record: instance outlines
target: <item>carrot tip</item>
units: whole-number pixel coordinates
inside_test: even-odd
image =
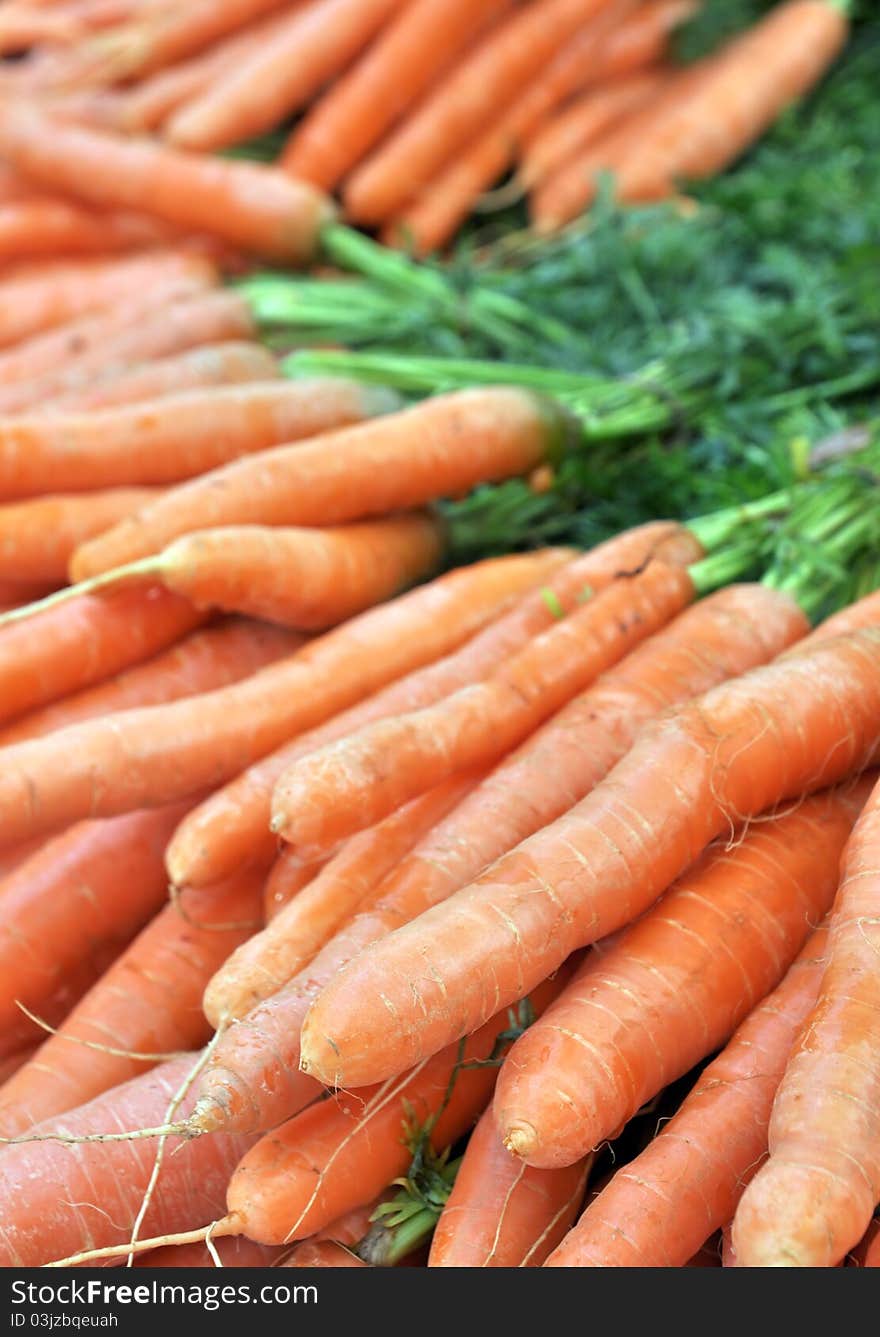
[[[534,1150],[538,1142],[536,1130],[530,1123],[515,1123],[508,1129],[504,1136],[504,1145],[511,1154],[525,1160]]]

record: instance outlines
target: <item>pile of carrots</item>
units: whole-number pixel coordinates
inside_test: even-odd
[[[275,260],[300,261],[312,254],[333,211],[325,193],[337,192],[345,219],[378,230],[386,241],[428,254],[445,246],[476,207],[492,207],[486,195],[512,172],[496,203],[529,195],[532,221],[539,231],[555,231],[591,205],[604,173],[613,173],[619,199],[634,203],[671,196],[685,182],[720,173],[760,137],[784,109],[812,88],[847,42],[849,0],[782,0],[750,29],[693,65],[676,65],[669,50],[673,31],[700,9],[700,0],[288,0],[199,0],[181,7],[166,0],[11,0],[0,11],[0,50],[26,56],[0,69],[0,162],[38,185],[31,195],[10,175],[0,215],[0,248],[51,240],[88,248],[100,237],[118,247],[173,226],[203,229],[246,251]],[[274,166],[211,161],[206,155],[284,127],[284,141]]]

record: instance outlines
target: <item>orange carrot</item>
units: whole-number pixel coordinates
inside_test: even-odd
[[[224,1268],[248,1268],[289,1265],[282,1261],[287,1250],[259,1245],[241,1236],[218,1240],[214,1246]],[[184,1245],[172,1245],[151,1251],[135,1259],[133,1263],[134,1267],[167,1268],[214,1268],[216,1264],[206,1245],[201,1242]]]
[[[880,1197],[880,1061],[877,1042],[880,1008],[877,960],[880,943],[880,788],[877,784],[848,843],[842,865],[840,885],[831,920],[827,960],[816,1005],[805,1022],[787,1066],[773,1108],[769,1132],[770,1160],[746,1191],[733,1222],[733,1242],[739,1266],[834,1266],[863,1238]]]
[[[868,627],[880,627],[880,591],[874,591],[824,620],[801,642],[798,648],[808,650],[817,643],[829,638],[850,633]]]
[[[9,418],[0,423],[0,495],[10,498],[41,494],[50,485],[53,489],[78,491],[132,484],[166,483],[200,474],[242,454],[260,451],[278,442],[291,442],[385,411],[397,401],[388,392],[335,378],[304,381],[275,381],[188,391],[143,404],[104,409],[98,412]]]
[[[436,570],[444,550],[444,527],[440,520],[424,512],[414,512],[329,529],[273,528],[254,525],[208,529],[178,539],[159,554],[110,572],[83,586],[82,590],[118,589],[125,585],[157,583],[191,601],[195,607],[242,613],[305,630],[329,628],[413,585]],[[54,598],[74,596],[75,587]]]
[[[413,0],[392,20],[350,72],[334,84],[310,110],[294,130],[282,154],[281,163],[290,173],[329,191],[367,154],[418,98],[482,30],[511,8],[511,0]]]
[[[534,581],[546,558],[506,558],[457,571],[365,614],[303,647],[296,654],[233,685],[186,700],[109,715],[6,750],[0,782],[0,808],[4,809],[3,833],[7,843],[53,829],[81,815],[107,815],[170,802],[214,786],[294,734],[328,718],[394,678],[433,659],[461,641],[515,591]],[[41,615],[40,626],[64,617],[76,635],[71,638],[80,656],[85,653],[78,605],[99,605],[104,624],[125,622],[127,664],[145,656],[145,647],[133,643],[133,611],[149,609],[157,592],[124,591],[102,599],[83,599]],[[20,649],[16,666],[21,672],[22,645],[46,658],[51,640],[35,633],[34,623],[3,629],[0,645]],[[97,678],[95,659],[99,657],[104,677],[122,664],[108,666],[109,649],[98,656],[93,647],[89,665]],[[80,684],[70,680],[79,664],[65,663],[68,691]],[[36,689],[32,672],[22,672],[31,695]],[[178,612],[180,601],[162,591]]]
[[[137,509],[155,495],[153,490],[145,488],[119,488],[79,495],[48,495],[23,502],[0,506],[0,577],[58,585],[65,583],[69,558],[76,547],[86,540],[99,534],[126,515]]]
[[[671,1121],[663,1124],[654,1140],[632,1161],[616,1173],[547,1262],[549,1266],[683,1266],[710,1234],[731,1219],[745,1186],[767,1154],[767,1127],[772,1101],[797,1032],[816,997],[827,940],[827,929],[821,927],[810,938],[781,983],[744,1019],[720,1055],[705,1069]]]
[[[491,1006],[547,974],[576,948],[591,943],[637,918],[716,836],[779,802],[833,784],[868,765],[877,753],[876,721],[880,710],[880,632],[872,629],[837,638],[716,687],[644,729],[631,750],[587,798],[504,857],[473,884],[376,945],[338,976],[313,1008],[302,1033],[302,1062],[310,1073],[358,1085],[398,1071],[480,1025],[488,1006],[485,979],[492,978]],[[419,991],[411,991],[412,959],[420,960]],[[455,946],[464,933],[472,946],[465,959]]]
[[[483,630],[468,644],[462,635],[457,653],[418,673],[414,673],[317,729],[274,752],[212,797],[185,822],[168,848],[168,868],[172,881],[179,885],[205,885],[223,877],[259,852],[275,848],[269,825],[273,789],[284,770],[298,759],[372,721],[428,705],[467,684],[479,681],[554,621],[554,608],[575,606],[585,588],[601,589],[622,571],[637,569],[652,555],[683,562],[694,560],[702,550],[690,532],[668,522],[657,522],[628,531],[563,566],[564,553],[544,554],[550,560],[534,583],[547,579],[548,589],[533,589],[522,602]],[[486,622],[502,610],[497,606]]]
[[[805,799],[798,809],[747,829],[732,852],[723,844],[712,848],[647,914],[599,958],[590,958],[555,1005],[513,1056],[496,1098],[495,1117],[508,1149],[531,1164],[547,1167],[568,1164],[616,1133],[642,1105],[722,1043],[749,1012],[777,983],[803,944],[809,925],[819,921],[834,899],[840,855],[868,792],[864,783]]]
[[[144,1195],[155,1160],[155,1143],[147,1139],[65,1145],[56,1141],[33,1142],[4,1148],[0,1170],[0,1265],[8,1267],[38,1266],[84,1247],[124,1244],[130,1237],[132,1225]],[[244,1139],[221,1136],[185,1142],[169,1138],[155,1194],[143,1223],[143,1232],[173,1232],[212,1219],[220,1212],[229,1175],[248,1143]],[[195,1063],[195,1054],[166,1063],[68,1114],[49,1121],[34,1131],[75,1135],[100,1134],[152,1126],[163,1121],[170,1101]]]
[[[19,1071],[0,1093],[0,1133],[13,1137],[43,1121],[77,1107],[155,1065],[126,1054],[162,1054],[202,1045],[211,1033],[200,1006],[203,987],[228,954],[245,941],[258,922],[263,870],[253,869],[208,892],[185,893],[178,904],[169,904],[153,919],[65,1019],[55,1035],[45,1041],[34,1060]]]
[[[354,59],[395,12],[403,7],[403,0],[313,0],[306,7],[294,9],[287,21],[273,32],[272,37],[226,73],[221,73],[204,94],[174,114],[165,128],[167,136],[177,146],[203,151],[221,148],[267,131],[303,106]]]
[[[204,158],[145,140],[135,141],[59,120],[33,103],[7,98],[0,103],[0,153],[12,166],[47,187],[100,206],[132,208],[194,232],[205,232],[270,260],[298,263],[309,261],[316,247],[320,228],[332,215],[331,206],[311,187],[295,181],[279,170],[251,162]]]
[[[0,348],[87,314],[127,300],[129,293],[153,284],[195,277],[201,281],[213,271],[204,259],[189,252],[172,250],[106,261],[80,261],[41,266],[40,272],[0,281]]]
[[[524,189],[530,189],[581,149],[587,146],[622,117],[638,109],[652,97],[668,77],[668,72],[662,68],[651,70],[590,91],[576,100],[547,122],[531,140],[522,157],[518,178]]]
[[[236,682],[282,657],[292,654],[303,641],[297,633],[244,619],[231,619],[195,632],[146,661],[126,669],[117,676],[30,713],[0,730],[0,747],[43,736],[81,722],[136,706],[148,706],[192,696]]]
[[[347,213],[358,222],[373,224],[394,217],[473,136],[481,131],[486,121],[500,115],[550,58],[598,11],[604,0],[548,0],[545,4],[528,6],[495,29],[436,88],[407,119],[352,175],[343,194]]]
[[[86,578],[155,552],[184,533],[228,524],[331,525],[417,506],[441,497],[462,494],[477,484],[523,474],[547,457],[556,458],[566,449],[571,425],[566,414],[547,400],[520,390],[494,387],[440,395],[384,418],[382,423],[364,423],[324,436],[312,443],[258,453],[171,490],[164,500],[82,548],[73,568],[76,579]]]
[[[38,1043],[19,1050],[0,1061],[0,1094],[4,1085],[9,1081],[21,1067],[28,1063],[37,1051],[39,1045]]]
[[[305,865],[300,863],[289,849],[281,848],[268,874],[264,888],[263,913],[267,925],[323,870],[327,861],[314,865]],[[267,841],[266,845],[267,853],[269,847]]]
[[[286,1260],[278,1265],[284,1267],[367,1267],[368,1265],[349,1249],[331,1239],[303,1240],[292,1250]]]
[[[45,407],[49,412],[82,412],[140,402],[196,389],[253,382],[265,382],[281,376],[280,368],[272,352],[258,344],[241,341],[228,341],[195,348],[159,360],[135,364],[129,369],[85,389],[71,391],[49,400]]]
[[[216,1029],[226,1020],[241,1018],[305,967],[342,924],[349,919],[363,899],[413,847],[476,783],[476,778],[457,779],[414,801],[374,828],[355,838],[283,909],[266,929],[247,940],[227,959],[207,985],[204,998],[205,1015]]]
[[[506,1267],[541,1266],[569,1230],[582,1202],[591,1160],[587,1159],[560,1170],[542,1171],[525,1166],[504,1148],[490,1109],[481,1118],[471,1136],[449,1198],[435,1227],[429,1259],[430,1267]]]
[[[668,99],[661,109],[650,108],[639,116],[638,133],[631,138],[620,160],[615,162],[616,194],[621,201],[646,201],[670,195],[678,179],[700,179],[718,173],[736,159],[774,121],[783,109],[813,87],[846,42],[848,27],[845,0],[787,0],[773,8],[769,14],[711,58],[702,77],[684,87],[681,96]],[[562,208],[561,197],[549,193],[535,206],[536,217],[544,229],[561,224],[591,201],[597,176],[572,163],[572,173],[583,172],[584,179],[579,201],[571,190]]]
[[[15,719],[18,715],[105,679],[169,646],[204,619],[188,602],[164,590],[153,588],[120,591],[110,597],[83,597],[42,613],[22,626],[9,626],[0,630],[0,723]],[[89,815],[86,794],[83,814]]]
[[[181,810],[173,809],[133,814],[104,823],[82,823],[47,843],[6,878],[0,889],[3,922],[0,928],[0,1033],[3,1049],[10,1049],[10,1039],[26,1045],[38,1031],[16,1005],[20,1002],[41,1016],[48,1002],[57,1017],[57,1000],[66,995],[68,969],[86,965],[101,950],[106,965],[106,947],[124,945],[162,905],[167,894],[162,865],[164,845]],[[101,971],[92,971],[91,983]]]
[[[135,250],[174,239],[171,230],[151,218],[121,211],[99,212],[55,198],[39,196],[0,207],[0,263],[12,263],[24,258],[56,258],[80,255],[105,255],[115,251]]]
[[[664,626],[694,598],[694,585],[686,569],[656,561],[636,575],[620,579],[538,637],[481,684],[469,686],[433,706],[373,724],[300,760],[283,775],[274,790],[271,827],[307,861],[318,859],[351,833],[375,822],[414,797],[466,768],[491,764],[525,739],[537,726],[652,633]]]

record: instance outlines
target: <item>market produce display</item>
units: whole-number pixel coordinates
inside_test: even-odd
[[[880,20],[858,0],[194,0],[2,0],[0,21],[0,1268],[130,1265],[142,1268],[880,1266],[880,303],[877,296]]]

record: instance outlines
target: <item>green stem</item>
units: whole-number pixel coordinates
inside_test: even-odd
[[[686,521],[686,527],[692,531],[707,555],[726,543],[744,526],[783,513],[791,503],[793,489],[787,488],[751,502],[731,507]]]

